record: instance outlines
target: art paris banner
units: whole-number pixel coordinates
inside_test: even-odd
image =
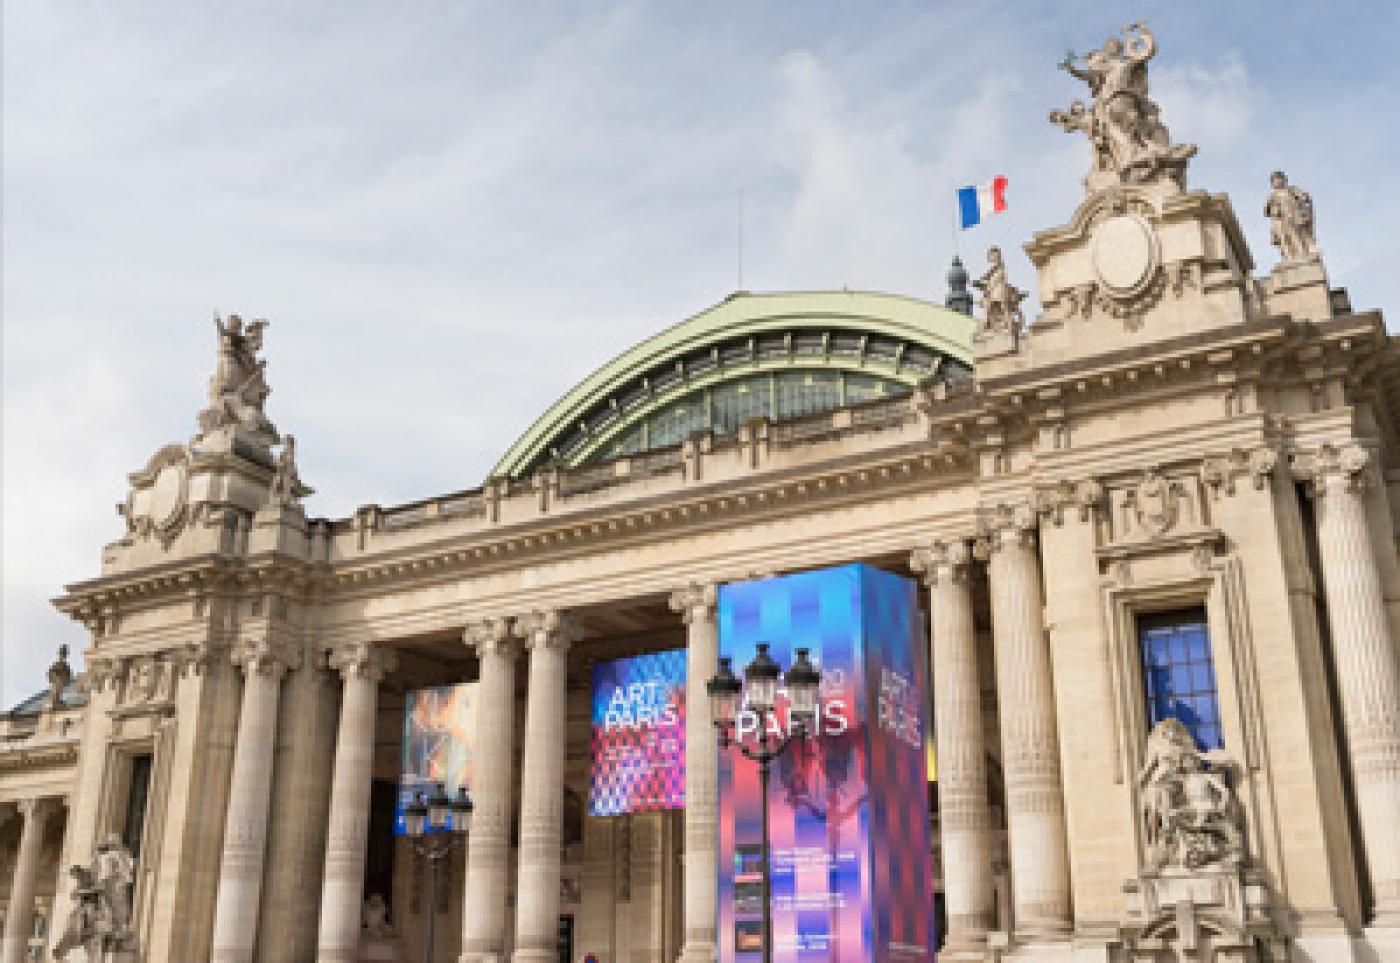
[[[588,812],[592,817],[684,808],[686,651],[680,649],[597,663],[593,670],[591,764]],[[713,733],[701,733],[702,738],[714,738]]]
[[[926,768],[926,678],[915,583],[865,565],[851,565],[720,587],[719,596],[720,655],[729,658],[740,675],[763,641],[780,665],[791,666],[795,648],[806,647],[823,674],[817,738],[796,741],[774,765],[769,795],[775,961],[859,963],[926,963],[934,957],[933,904]],[[745,963],[761,958],[761,820],[758,767],[732,748],[719,754],[719,959],[725,963]],[[756,734],[757,717],[745,711],[739,715],[735,737],[748,742]],[[788,724],[786,696],[780,691],[775,724],[783,732]]]

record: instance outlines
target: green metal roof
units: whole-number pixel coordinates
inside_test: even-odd
[[[493,475],[519,477],[550,460],[574,465],[597,453],[607,439],[614,438],[665,403],[703,386],[718,384],[766,370],[831,370],[861,372],[910,386],[939,373],[951,378],[970,371],[974,319],[934,303],[902,296],[845,290],[840,291],[751,294],[743,291],[629,349],[588,376],[553,405],[520,437],[493,469]]]

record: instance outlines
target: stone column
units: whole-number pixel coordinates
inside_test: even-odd
[[[512,805],[512,794],[516,640],[512,638],[510,621],[499,617],[468,626],[464,637],[467,644],[475,648],[480,661],[478,694],[475,784],[471,789],[474,804],[463,899],[463,933],[460,963],[496,963],[504,958]]]
[[[550,963],[557,959],[557,948],[564,761],[566,726],[566,659],[569,646],[578,636],[578,624],[558,611],[536,612],[519,619],[516,628],[529,652],[528,687],[524,733],[517,896],[516,936],[512,958],[515,963]]]
[[[938,773],[938,796],[947,918],[946,952],[980,952],[995,921],[995,899],[993,883],[991,821],[985,766],[985,739],[971,594],[968,580],[969,552],[966,541],[951,541],[914,552],[910,566],[926,575],[931,621],[930,643]]]
[[[351,963],[359,959],[359,949],[379,681],[393,666],[393,654],[368,642],[339,647],[330,653],[330,665],[342,674],[343,688],[336,745],[322,888],[317,957],[318,963]]]
[[[32,924],[37,873],[45,828],[53,807],[53,801],[49,799],[25,799],[16,803],[23,822],[13,879],[11,884],[3,934],[3,951],[0,956],[4,963],[24,963],[28,958],[28,940]]]
[[[1049,648],[1044,625],[1040,575],[1035,545],[1035,515],[1028,504],[996,508],[986,526],[1004,776],[1010,848],[1015,932],[1023,941],[1066,937],[1070,926],[1070,895],[1063,795],[1059,767],[1059,754]]]
[[[686,764],[684,827],[684,906],[682,963],[713,963],[717,956],[716,903],[718,810],[717,799],[718,750],[705,683],[718,671],[718,650],[716,611],[717,591],[713,584],[692,585],[673,593],[669,605],[680,614],[687,627]]]
[[[217,963],[248,963],[252,958],[256,939],[272,781],[278,706],[282,676],[295,662],[291,649],[262,639],[238,644],[232,659],[244,670],[244,685],[235,744],[216,900],[211,959]]]
[[[1400,668],[1389,629],[1380,578],[1373,552],[1361,488],[1369,481],[1369,453],[1358,446],[1325,447],[1299,467],[1310,477],[1315,500],[1318,541],[1334,659],[1361,830],[1375,903],[1374,926],[1400,927],[1400,781]]]

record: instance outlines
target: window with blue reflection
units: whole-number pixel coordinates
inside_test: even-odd
[[[1169,717],[1176,718],[1189,730],[1201,751],[1222,748],[1223,742],[1210,636],[1204,607],[1138,617],[1137,624],[1140,648],[1142,653],[1145,696],[1150,727]]]

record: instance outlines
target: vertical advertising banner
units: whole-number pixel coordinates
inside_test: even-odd
[[[686,656],[684,648],[599,663],[594,666],[591,721],[592,725],[589,815],[605,816],[684,808],[685,712]]]
[[[933,904],[925,746],[926,681],[921,660],[916,588],[911,581],[867,566],[853,565],[720,587],[719,600],[720,652],[741,676],[761,641],[783,667],[791,666],[796,648],[807,648],[823,676],[815,738],[799,739],[773,764],[769,795],[774,960],[780,961],[858,963],[926,963],[934,957]],[[758,767],[733,747],[719,755],[719,958],[726,963],[758,961],[761,953],[761,806]],[[743,710],[737,720],[735,738],[752,745],[759,723],[756,715]],[[770,732],[776,737],[789,731],[787,696],[781,689]]]
[[[475,754],[474,745],[476,698],[476,682],[409,691],[406,698],[400,781],[394,826],[395,835],[405,835],[404,811],[420,792],[430,796],[441,782],[450,796],[455,796],[459,787],[471,785]]]

